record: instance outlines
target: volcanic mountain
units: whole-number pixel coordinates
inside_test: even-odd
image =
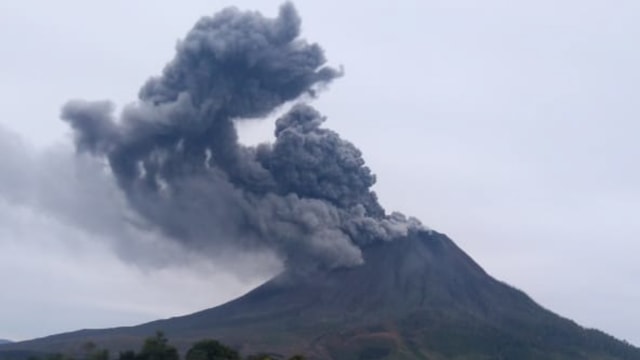
[[[640,350],[601,332],[584,328],[541,307],[525,294],[491,277],[445,235],[429,231],[414,231],[406,237],[393,241],[373,244],[364,249],[365,263],[359,266],[299,275],[284,273],[241,297],[223,305],[185,316],[151,322],[137,326],[100,330],[84,330],[3,346],[3,350],[73,351],[89,340],[115,350],[136,349],[144,338],[161,329],[182,351],[199,338],[217,338],[247,353],[268,351],[284,355],[302,353],[314,359],[640,359]]]
[[[76,150],[101,167],[96,173],[106,176],[104,198],[117,199],[110,203],[79,201],[77,216],[83,229],[110,239],[128,262],[144,252],[128,253],[141,231],[152,230],[149,235],[201,254],[216,262],[222,249],[266,251],[281,258],[286,271],[237,300],[190,315],[124,328],[79,331],[0,347],[0,358],[18,357],[31,352],[76,352],[90,341],[113,350],[136,349],[144,339],[160,329],[183,352],[196,340],[214,337],[246,353],[265,351],[286,355],[301,353],[316,359],[640,359],[640,350],[599,332],[587,330],[540,307],[525,294],[492,278],[446,236],[426,229],[415,219],[383,209],[373,188],[377,178],[365,162],[360,149],[323,124],[327,119],[309,102],[344,72],[328,65],[322,47],[301,37],[301,20],[292,3],[284,3],[275,18],[268,18],[257,12],[228,8],[199,20],[176,46],[175,56],[160,73],[145,82],[134,101],[115,114],[115,105],[108,101],[71,100],[62,107],[61,117],[73,130]],[[240,143],[236,124],[246,120],[266,119],[280,111],[271,142],[252,146]],[[92,197],[97,182],[90,175],[85,186],[73,186],[70,199],[85,193]]]

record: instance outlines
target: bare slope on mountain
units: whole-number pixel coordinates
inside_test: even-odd
[[[492,278],[446,236],[436,233],[416,232],[406,238],[370,246],[364,252],[366,262],[361,266],[298,276],[284,274],[264,284],[240,298],[223,305],[186,316],[157,321],[134,327],[73,332],[13,345],[13,349],[23,348],[39,350],[70,349],[89,340],[115,348],[134,348],[145,337],[161,329],[180,347],[186,347],[194,340],[206,337],[216,337],[247,352],[270,350],[285,354],[302,352],[321,359],[443,359],[447,358],[476,359],[496,358],[523,359],[640,359],[640,351],[601,332],[585,329],[542,308],[523,293]]]

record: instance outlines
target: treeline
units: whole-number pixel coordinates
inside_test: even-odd
[[[128,351],[120,352],[114,356],[106,349],[100,348],[91,341],[83,345],[79,355],[60,354],[62,353],[48,355],[40,357],[36,356],[32,356],[27,360],[142,360],[181,360],[180,354],[176,348],[169,344],[168,338],[161,332],[157,332],[154,336],[147,338],[138,352],[132,351]],[[216,340],[210,339],[206,339],[197,342],[187,351],[184,360],[280,360],[284,358],[268,354],[255,354],[247,356],[243,358],[237,351],[222,343]],[[305,356],[298,355],[288,358],[288,360],[305,360]]]

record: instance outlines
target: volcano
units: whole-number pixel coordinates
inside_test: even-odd
[[[491,277],[445,235],[431,231],[413,231],[406,237],[388,242],[372,244],[364,249],[365,263],[359,266],[301,275],[285,272],[243,296],[226,304],[189,315],[151,322],[137,326],[98,330],[84,330],[3,346],[3,350],[56,351],[74,351],[89,340],[113,350],[137,349],[144,338],[159,330],[163,331],[178,348],[184,350],[197,340],[204,338],[216,338],[246,353],[265,351],[283,355],[301,353],[313,359],[640,359],[640,350],[599,331],[584,328],[541,307],[524,293]]]
[[[217,262],[223,253],[266,252],[282,260],[283,273],[236,300],[198,313],[129,327],[99,330],[85,330],[0,346],[0,358],[16,358],[39,352],[78,353],[89,341],[113,351],[135,349],[155,331],[163,331],[182,352],[202,338],[215,338],[246,354],[265,351],[285,356],[300,353],[317,360],[393,359],[640,359],[640,350],[595,330],[588,330],[537,305],[527,295],[491,277],[445,235],[427,229],[417,219],[383,209],[373,188],[377,179],[357,147],[323,124],[328,119],[309,103],[345,72],[328,65],[322,47],[301,37],[301,20],[292,3],[283,4],[275,18],[268,18],[257,12],[227,8],[214,15],[201,18],[176,46],[176,53],[159,75],[149,78],[139,90],[137,99],[115,114],[115,105],[108,101],[71,100],[62,107],[61,117],[73,131],[76,150],[99,165],[113,201],[113,210],[105,210],[102,202],[75,203],[69,208],[78,209],[81,228],[111,241],[125,261],[136,261],[145,252],[134,252],[140,233]],[[235,124],[249,120],[266,120],[280,111],[271,142],[249,146],[241,143]],[[67,198],[94,195],[94,177],[89,178],[90,186],[75,186]]]

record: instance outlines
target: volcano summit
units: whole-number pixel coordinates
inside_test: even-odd
[[[137,326],[100,330],[84,330],[1,347],[5,350],[55,351],[78,352],[82,344],[91,341],[114,350],[136,349],[145,337],[161,328],[178,348],[184,350],[197,340],[209,337],[219,339],[246,353],[265,351],[283,355],[302,353],[313,359],[640,359],[640,350],[598,331],[586,329],[539,306],[525,294],[492,278],[446,236],[435,232],[416,230],[395,241],[373,243],[363,248],[363,265],[316,272],[312,274],[284,273],[243,296],[226,304],[186,316],[157,321]]]

